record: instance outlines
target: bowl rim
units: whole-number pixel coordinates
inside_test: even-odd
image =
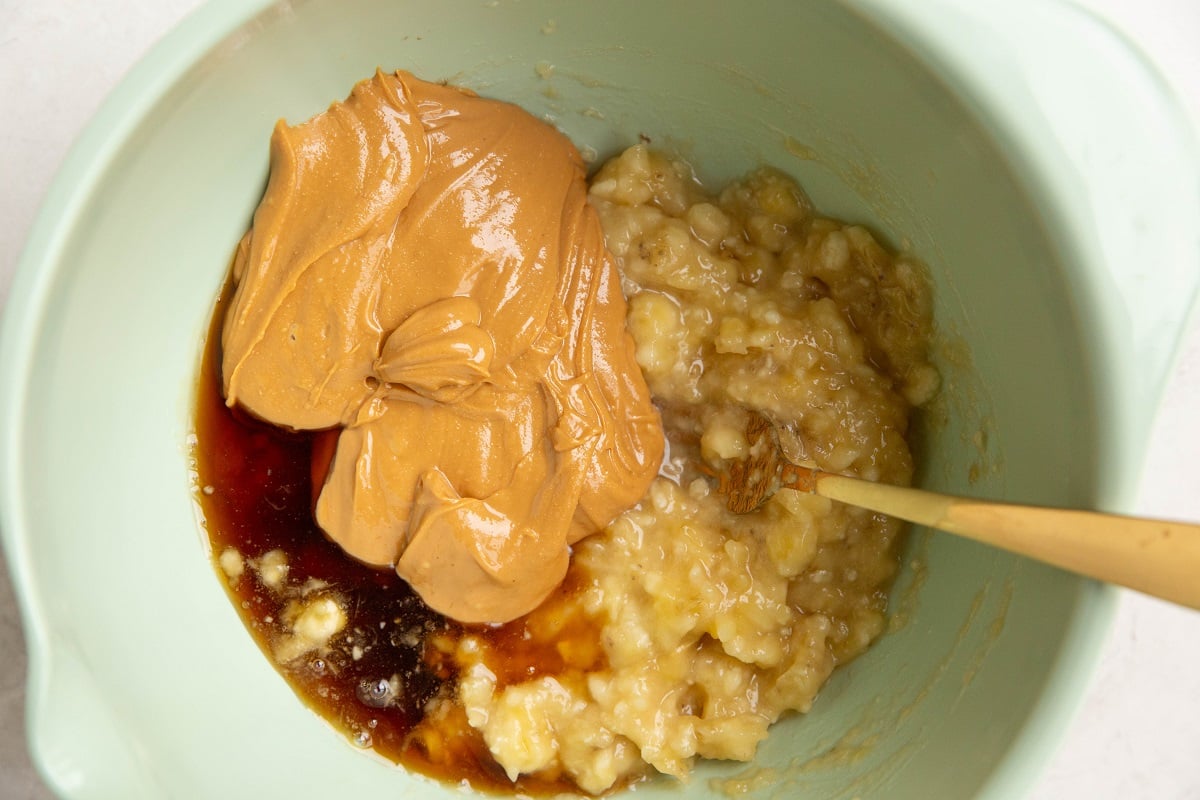
[[[107,95],[71,145],[55,173],[17,259],[10,288],[0,316],[0,446],[0,537],[27,650],[26,700],[24,718],[25,742],[33,765],[48,788],[58,797],[84,796],[87,786],[67,787],[56,781],[46,753],[38,747],[35,733],[41,722],[35,709],[43,708],[55,657],[42,591],[36,584],[28,544],[31,527],[26,517],[23,478],[20,470],[22,421],[25,415],[34,337],[39,331],[65,243],[86,203],[129,134],[166,94],[204,55],[279,0],[209,0],[187,15],[145,52]]]
[[[1129,36],[1094,11],[1069,0],[1018,0],[1002,10],[985,4],[962,6],[942,0],[912,5],[899,0],[849,0],[854,5],[875,18],[912,56],[930,68],[996,142],[1014,180],[1042,215],[1044,233],[1066,266],[1075,268],[1070,282],[1079,297],[1080,328],[1109,332],[1109,337],[1092,343],[1090,371],[1100,419],[1114,424],[1101,441],[1094,484],[1101,497],[1118,511],[1130,511],[1137,497],[1149,430],[1157,414],[1171,369],[1177,364],[1187,326],[1200,322],[1200,280],[1192,278],[1176,301],[1181,323],[1158,366],[1133,363],[1137,356],[1121,337],[1130,319],[1080,277],[1089,265],[1121,273],[1111,254],[1096,246],[1080,231],[1095,233],[1107,222],[1102,211],[1080,227],[1081,202],[1070,194],[1085,189],[1106,193],[1120,192],[1119,183],[1077,176],[1045,157],[1046,152],[1061,156],[1081,123],[1048,109],[1040,129],[1017,115],[1022,88],[982,73],[975,43],[947,33],[942,17],[951,13],[968,22],[987,25],[1003,14],[1022,19],[1037,11],[1036,24],[1077,39],[1080,53],[1096,41],[1122,60],[1108,66],[1112,73],[1136,86],[1139,101],[1162,117],[1161,126],[1172,137],[1168,147],[1179,163],[1200,167],[1200,140],[1169,83]],[[976,800],[1023,797],[1033,789],[1073,724],[1097,675],[1101,652],[1110,636],[1122,588],[1080,577],[1066,639],[1059,645],[1056,664],[1027,720],[1002,759],[995,764]],[[1189,227],[1176,220],[1155,231],[1191,241],[1189,262],[1200,265],[1200,242]],[[1178,185],[1172,197],[1196,208],[1200,194]],[[1140,379],[1144,385],[1119,397],[1110,397],[1113,386]],[[1112,133],[1114,140],[1135,145],[1126,129]],[[1013,65],[1021,65],[1027,55],[1012,54]],[[1065,46],[1065,59],[1075,51]],[[1159,313],[1149,308],[1141,316]]]
[[[28,545],[30,526],[25,513],[19,446],[31,360],[30,341],[39,329],[65,241],[83,207],[127,135],[200,58],[227,39],[233,32],[276,4],[276,0],[210,0],[184,18],[137,62],[107,97],[72,146],[55,175],[19,257],[0,326],[0,385],[8,389],[0,393],[0,542],[4,548],[28,650],[28,697],[43,696],[54,653],[39,587],[35,583]],[[1116,608],[1117,592],[1111,587],[1081,579],[1067,639],[1061,646],[1052,679],[1004,759],[994,765],[979,797],[1016,797],[1031,787],[1063,737],[1085,695]],[[955,71],[954,65],[928,52],[911,53],[936,72],[990,134],[1003,144],[1003,154],[1030,196],[1039,196],[1041,176],[1023,144],[1008,133],[1003,111],[983,101],[973,101],[972,85]],[[71,796],[70,788],[56,785],[33,736],[37,703],[27,701],[26,737],[34,764],[45,781],[60,796]],[[1072,242],[1054,240],[1063,253],[1077,251]],[[1121,489],[1127,496],[1136,489],[1131,480]],[[1059,212],[1053,206],[1043,209],[1052,215]]]

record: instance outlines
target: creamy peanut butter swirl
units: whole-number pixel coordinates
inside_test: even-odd
[[[518,108],[399,72],[360,82],[347,100],[295,128],[279,123],[272,138],[270,182],[233,264],[235,292],[222,332],[225,398],[267,421],[295,429],[340,431],[316,504],[316,521],[348,554],[370,565],[394,567],[434,609],[464,622],[502,622],[534,609],[566,574],[570,544],[599,529],[641,497],[660,467],[663,433],[625,329],[626,305],[595,214],[587,203],[582,160],[567,138]]]

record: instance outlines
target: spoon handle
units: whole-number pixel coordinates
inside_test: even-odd
[[[1005,549],[1083,575],[1116,584],[1195,609],[1200,609],[1200,525],[1145,519],[1078,510],[1065,510],[972,500],[825,473],[815,473],[813,484],[817,494]]]

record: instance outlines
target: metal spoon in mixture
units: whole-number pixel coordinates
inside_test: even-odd
[[[732,462],[726,474],[719,475],[718,491],[726,495],[728,509],[736,513],[751,513],[779,488],[797,489],[995,546],[1086,576],[1113,583],[1200,610],[1200,525],[1138,518],[1095,512],[987,502],[867,481],[792,463],[781,453],[776,428],[762,415],[752,411],[746,431],[752,457]]]

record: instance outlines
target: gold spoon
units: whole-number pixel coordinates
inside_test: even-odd
[[[1195,609],[1200,609],[1200,525],[1147,519],[1094,512],[979,501],[834,474],[789,462],[781,453],[775,427],[762,415],[752,411],[746,431],[752,457],[732,462],[727,473],[720,475],[718,491],[726,495],[728,509],[739,514],[755,510],[780,487],[797,489],[1002,548],[1086,576],[1113,583]]]

